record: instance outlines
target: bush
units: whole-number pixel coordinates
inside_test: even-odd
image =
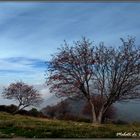
[[[21,110],[17,112],[17,114],[24,115],[26,115],[31,116],[29,112],[30,111],[25,110]]]
[[[116,121],[114,121],[111,123],[122,125],[128,124],[128,122],[126,121],[120,120],[120,119]]]
[[[35,108],[32,108],[32,109],[28,111],[30,115],[30,116],[39,117],[43,117],[43,113],[39,111]]]
[[[41,117],[46,118],[46,116],[44,116],[42,112],[37,110],[36,108],[32,108],[32,109],[28,111],[26,110],[21,110],[17,112],[17,114],[24,115],[32,116],[37,117]],[[11,114],[17,110],[17,106],[12,104],[10,105],[5,106],[7,105],[0,105],[0,112],[4,112],[11,113]]]
[[[4,105],[0,105],[0,111],[3,111],[8,113],[12,113],[17,110],[17,106],[12,104],[8,106]]]

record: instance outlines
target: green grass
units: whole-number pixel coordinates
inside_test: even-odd
[[[14,115],[14,116],[7,113],[0,113],[0,138],[8,138],[17,137],[36,138],[113,138],[117,137],[116,134],[118,132],[129,132],[134,133],[132,132],[140,133],[140,124],[136,123],[134,124],[122,125],[106,124],[99,126],[94,126],[89,123],[86,123],[67,121],[54,120],[44,119],[31,117],[18,115]]]

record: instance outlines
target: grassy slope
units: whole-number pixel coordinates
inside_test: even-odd
[[[116,132],[135,132],[140,133],[140,124],[119,125],[108,124],[99,126],[100,127],[94,126],[90,125],[92,124],[86,123],[81,123],[69,121],[65,121],[53,120],[43,119],[30,117],[18,115],[13,116],[7,113],[0,113],[0,137],[2,138],[7,137],[17,137],[36,138],[83,138],[91,138],[100,137],[100,138],[104,137],[108,137],[113,138],[111,137],[116,137]]]

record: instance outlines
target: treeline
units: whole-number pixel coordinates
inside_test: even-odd
[[[90,106],[87,101],[87,103],[83,103],[81,99],[81,102],[80,100],[76,101],[68,99],[66,99],[62,101],[57,103],[56,105],[49,105],[44,108],[41,110],[44,115],[51,119],[68,120],[76,121],[81,122],[92,122],[91,111]],[[106,113],[103,118],[103,122],[113,122],[116,118],[117,117],[116,108],[113,106],[111,106]],[[93,99],[94,103],[96,103],[96,112],[98,112],[100,108],[100,102],[99,98],[95,98],[97,99]]]
[[[17,112],[17,114],[30,116],[37,117],[46,117],[42,112],[37,110],[36,108],[33,108],[29,110],[25,110],[23,109]],[[12,104],[10,105],[0,105],[0,112],[5,112],[13,114],[17,109],[17,106]]]

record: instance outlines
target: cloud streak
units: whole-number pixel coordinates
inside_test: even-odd
[[[27,2],[19,3],[14,3],[0,4],[0,27],[1,31],[0,38],[0,44],[1,48],[0,57],[25,57],[32,57],[40,59],[50,59],[50,54],[57,50],[55,49],[60,46],[64,39],[70,41],[78,39],[82,36],[86,36],[98,42],[103,41],[115,45],[118,39],[123,36],[130,35],[139,36],[140,34],[138,28],[140,24],[139,17],[140,19],[139,11],[140,13],[140,4],[136,3],[100,3],[38,3],[25,3]]]
[[[37,82],[37,83],[42,81],[43,83],[44,81],[44,76],[45,70],[47,66],[46,64],[45,66],[45,61],[38,59],[19,57],[9,57],[11,58],[0,59],[0,76],[2,79],[0,84],[5,83],[12,80],[26,80],[28,82],[29,79],[30,83],[33,82],[33,84]]]

